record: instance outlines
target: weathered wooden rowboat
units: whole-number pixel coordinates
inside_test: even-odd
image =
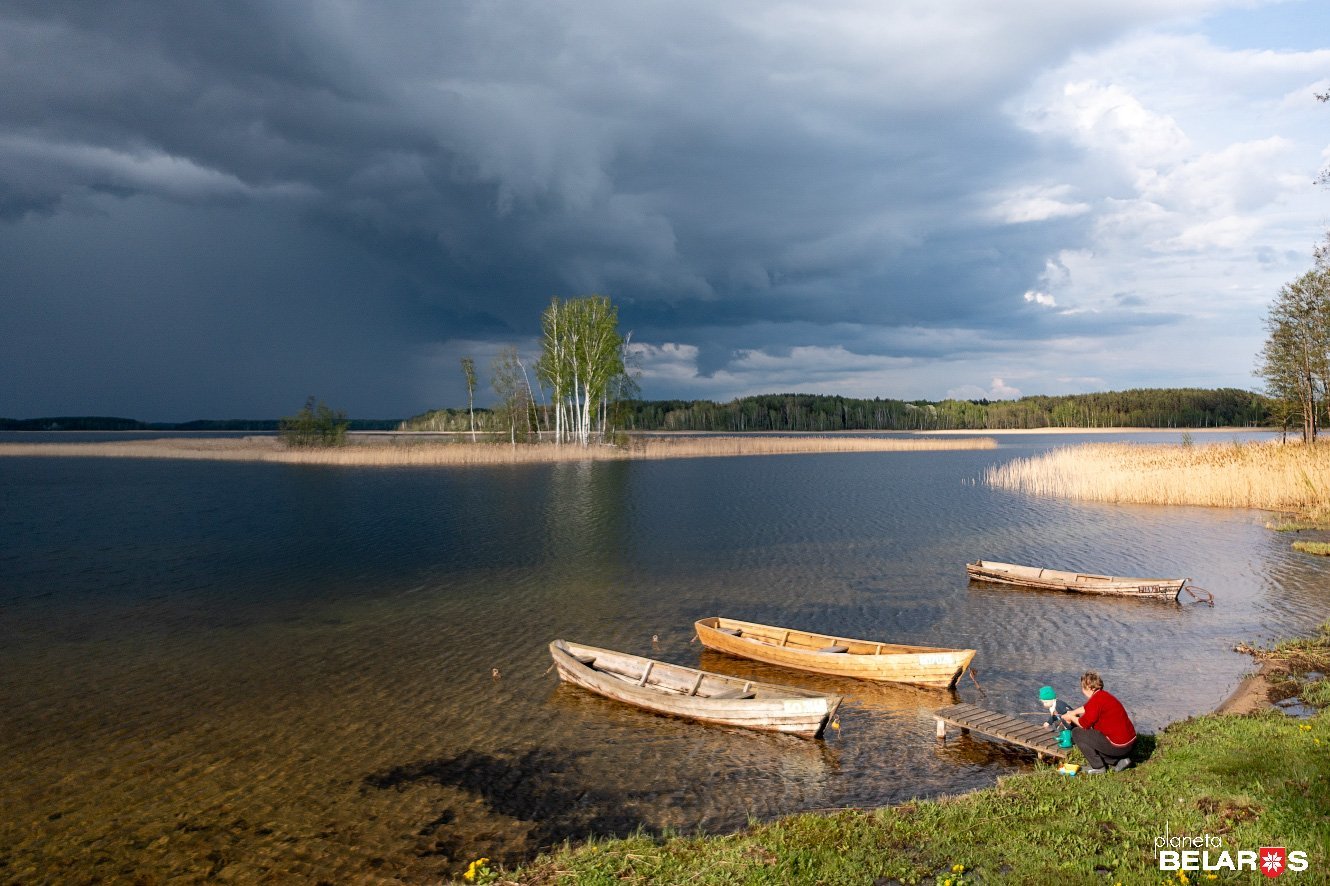
[[[1176,601],[1190,579],[1116,577],[980,560],[965,567],[972,580],[1030,587],[1043,589],[1113,596]]]
[[[561,679],[600,695],[658,713],[735,727],[788,734],[806,738],[820,738],[842,700],[841,696],[797,688],[752,681],[557,639],[550,644],[550,651]]]
[[[746,622],[722,617],[708,617],[694,623],[698,638],[707,648],[780,666],[829,675],[942,688],[952,688],[976,655],[976,650],[917,646],[854,639]]]

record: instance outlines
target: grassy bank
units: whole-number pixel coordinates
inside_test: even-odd
[[[1156,504],[1238,507],[1301,512],[1322,519],[1330,516],[1330,442],[1311,446],[1273,442],[1234,443],[1229,444],[1189,445],[1091,444],[1058,449],[1043,455],[1013,461],[990,469],[985,476],[989,485],[1031,493],[1071,499]]]
[[[626,446],[594,445],[584,448],[579,445],[475,443],[460,439],[445,442],[410,438],[381,438],[333,448],[289,448],[273,437],[255,437],[239,439],[172,439],[86,443],[0,443],[0,457],[93,457],[208,460],[359,466],[432,466],[509,464],[596,460],[620,460],[806,453],[922,451],[992,449],[997,443],[989,437],[941,439],[835,436],[783,436],[747,435],[692,437],[632,437]]]
[[[1308,853],[1308,872],[1288,874],[1290,882],[1323,883],[1330,879],[1330,719],[1325,709],[1301,721],[1269,709],[1249,716],[1210,715],[1183,721],[1137,743],[1136,767],[1120,774],[1066,778],[1049,766],[1001,779],[996,787],[955,798],[917,802],[880,810],[796,815],[724,837],[640,836],[564,848],[512,873],[495,872],[484,865],[472,868],[472,882],[612,884],[639,883],[738,884],[839,883],[1020,884],[1095,884],[1180,883],[1188,881],[1159,870],[1155,840],[1165,834],[1211,838],[1212,856],[1275,845]],[[1327,681],[1305,682],[1305,671],[1330,669],[1330,624],[1326,624],[1317,637],[1259,652],[1289,681],[1280,685],[1318,706],[1330,701]],[[1263,882],[1256,872],[1189,872],[1189,882]]]

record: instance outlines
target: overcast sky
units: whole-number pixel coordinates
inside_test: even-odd
[[[1330,88],[1330,5],[1318,0],[1267,3],[1212,0],[945,0],[625,3],[620,0],[84,2],[8,0],[0,15],[0,416],[103,414],[154,420],[283,416],[314,394],[355,417],[399,417],[467,401],[459,358],[473,356],[487,388],[489,360],[506,344],[535,356],[540,312],[552,297],[604,293],[620,305],[621,331],[631,332],[646,398],[716,398],[789,391],[901,398],[986,397],[1178,386],[1251,388],[1263,313],[1279,286],[1304,272],[1330,221],[1330,191],[1314,181],[1330,160],[1330,107],[1314,97]]]

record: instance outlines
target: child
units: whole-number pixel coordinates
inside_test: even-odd
[[[1062,715],[1072,710],[1068,704],[1059,700],[1052,686],[1043,686],[1039,691],[1040,704],[1049,712],[1049,716],[1044,722],[1044,728],[1060,732],[1069,728],[1068,724],[1062,719]]]

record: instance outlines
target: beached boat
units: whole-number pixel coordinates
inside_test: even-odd
[[[972,580],[1030,587],[1043,589],[1113,596],[1176,601],[1190,579],[1116,577],[980,560],[965,567]]]
[[[561,679],[601,695],[657,713],[754,730],[784,733],[806,738],[820,738],[842,700],[840,696],[732,677],[557,639],[550,644],[550,651]]]
[[[942,688],[953,687],[975,655],[975,649],[915,646],[849,638],[752,623],[721,617],[709,617],[695,623],[698,638],[707,648],[780,666],[829,675]]]

